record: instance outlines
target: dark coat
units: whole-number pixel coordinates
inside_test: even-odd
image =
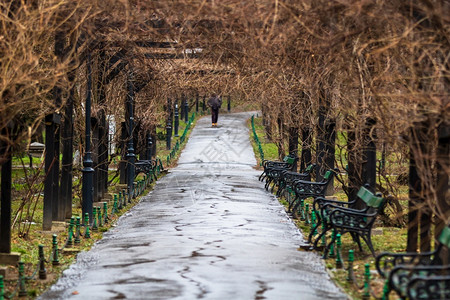
[[[209,98],[208,103],[207,101],[208,106],[209,106],[214,109],[216,109],[220,108],[222,103],[222,99],[219,97],[216,96],[214,97]]]

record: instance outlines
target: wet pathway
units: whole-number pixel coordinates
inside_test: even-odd
[[[346,298],[330,280],[318,255],[314,253],[296,251],[304,240],[274,196],[266,192],[257,178],[260,173],[252,168],[256,162],[249,140],[249,132],[245,123],[250,113],[220,115],[218,128],[211,128],[209,117],[199,120],[180,158],[178,166],[158,182],[154,190],[125,215],[120,218],[117,226],[111,230],[88,252],[79,255],[76,263],[66,270],[61,278],[42,298],[47,299],[182,299],[340,299]]]

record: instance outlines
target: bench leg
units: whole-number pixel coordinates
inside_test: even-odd
[[[265,172],[264,172],[259,176],[258,180],[260,181],[263,181],[265,178]]]
[[[275,194],[279,197],[281,197],[282,194],[284,190],[285,184],[284,185],[281,181],[278,186],[277,193]]]
[[[269,191],[269,187],[272,181],[271,178],[267,178],[265,186],[265,188],[268,192]]]
[[[331,228],[331,226],[326,225],[326,226],[319,236],[316,239],[313,244],[313,246],[316,250],[318,247],[318,243],[321,239]],[[308,238],[309,243],[311,243],[312,238],[312,234],[316,228],[313,230],[312,230]],[[318,227],[318,225],[315,226]]]
[[[277,185],[277,181],[276,178],[273,182],[271,189],[270,187],[270,192],[273,193],[274,193],[275,187]]]
[[[290,202],[289,201],[288,212],[293,212],[293,207],[296,201],[297,201],[297,197],[293,197],[295,198]]]
[[[327,244],[324,250],[323,257],[321,258],[325,259],[327,258],[329,250],[331,246],[332,245],[334,244],[337,238],[337,233],[338,233],[336,230],[336,234],[332,236],[332,238],[329,244]]]
[[[375,253],[372,243],[371,239],[371,235],[369,231],[368,235],[367,232],[365,235],[364,233],[361,235],[364,241],[365,241],[369,248],[371,252],[374,257],[376,256]]]
[[[360,240],[360,236],[359,234],[354,232],[350,232],[351,235],[353,240],[357,243],[358,246],[360,251],[362,252],[363,250],[362,251],[362,246]]]

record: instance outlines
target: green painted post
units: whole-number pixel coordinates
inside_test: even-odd
[[[72,246],[73,244],[73,229],[75,221],[74,217],[71,217],[68,230],[68,235],[67,246]]]
[[[304,199],[301,199],[300,206],[300,219],[301,221],[305,221],[305,213],[304,208],[305,206]]]
[[[119,204],[118,208],[120,211],[123,207],[122,202],[123,202],[122,197],[123,199],[122,193],[123,192],[119,191],[119,197],[118,202],[119,200],[118,206]]]
[[[123,200],[123,204],[122,207],[125,207],[127,203],[127,194],[124,188],[122,191],[123,198],[122,196]]]
[[[97,213],[98,221],[98,225],[99,229],[101,227],[103,227],[102,216],[102,214],[101,207],[97,207]]]
[[[312,212],[311,228],[311,229],[313,232],[313,236],[317,234],[317,229],[315,227],[316,221],[316,217],[314,209]]]
[[[111,214],[113,215],[117,213],[118,204],[117,201],[118,199],[117,194],[114,194],[114,199],[113,206]]]
[[[74,243],[77,245],[79,245],[81,241],[80,242],[80,238],[81,226],[80,217],[76,217],[76,230]]]
[[[38,248],[39,248],[38,252],[39,258],[39,270],[38,275],[39,273],[39,279],[44,280],[47,278],[47,272],[45,266],[44,245],[39,245]]]
[[[323,234],[322,237],[321,242],[322,246],[326,246],[326,234]],[[325,222],[322,218],[322,233],[325,232]]]
[[[330,258],[334,258],[335,256],[334,248],[334,244],[333,242],[330,246],[330,251],[329,256]],[[336,233],[335,229],[333,229],[332,234],[332,240],[336,237]]]
[[[369,263],[367,263],[363,266],[365,266],[364,279],[365,277],[364,284],[364,290],[363,294],[362,299],[370,299],[370,267]]]
[[[53,234],[52,239],[52,265],[55,266],[59,265],[59,257],[58,248],[57,235],[55,234]]]
[[[305,208],[305,224],[310,224],[311,222],[310,223],[309,207],[309,203],[306,203]]]
[[[103,211],[104,223],[107,224],[108,222],[108,213],[107,202],[103,202]]]
[[[96,231],[98,230],[97,221],[97,208],[95,207],[93,207],[93,220],[92,231]]]
[[[21,260],[19,263],[19,284],[19,297],[24,297],[28,295],[25,285],[24,265],[24,264],[23,260],[22,262]]]
[[[354,254],[354,250],[349,250],[348,265],[348,269],[347,282],[353,282],[353,270]]]
[[[336,268],[342,268],[343,266],[342,260],[341,257],[341,247],[342,243],[341,238],[341,234],[337,234],[336,237],[337,237],[336,248]]]
[[[383,289],[383,291],[382,300],[388,300],[389,298],[390,290],[388,278],[385,282]]]
[[[4,280],[2,275],[0,275],[0,300],[4,300]]]
[[[89,213],[85,213],[85,233],[84,237],[86,238],[90,238],[91,236],[90,237],[89,221]]]

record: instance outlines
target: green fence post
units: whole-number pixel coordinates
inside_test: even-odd
[[[39,273],[39,279],[44,280],[47,278],[47,272],[45,266],[44,245],[40,245],[38,246],[39,264],[39,270],[38,275]]]
[[[58,248],[57,235],[55,234],[53,234],[52,239],[52,265],[55,266],[59,265],[59,257]]]
[[[334,244],[333,242],[330,246],[330,250],[329,255],[330,258],[334,258],[335,257]],[[334,228],[332,231],[332,240],[335,240],[336,234],[336,232]]]
[[[312,234],[313,236],[317,234],[317,228],[315,228],[316,222],[316,217],[314,209],[311,214],[312,214],[311,227]]]
[[[98,230],[97,221],[97,208],[95,207],[93,207],[93,220],[92,231],[96,231]]]
[[[71,217],[68,230],[68,237],[67,244],[68,246],[72,246],[73,244],[73,229],[75,221],[74,217]]]
[[[304,199],[301,199],[300,204],[300,219],[301,221],[305,221],[305,213],[304,209],[305,205]]]
[[[322,237],[321,242],[322,246],[324,246],[325,248],[326,244],[326,234],[323,234]],[[326,232],[325,231],[325,222],[323,218],[322,219],[322,233]]]
[[[122,208],[122,193],[123,192],[119,191],[118,198],[118,210],[121,210]]]
[[[367,263],[363,266],[365,266],[364,279],[364,291],[362,297],[362,299],[370,299],[370,267],[369,263]]]
[[[103,213],[104,223],[107,224],[108,222],[108,215],[107,202],[103,202]]]
[[[28,295],[25,284],[24,266],[24,262],[23,261],[19,261],[19,279],[18,277],[19,285],[19,297],[23,297]]]
[[[336,268],[342,268],[343,264],[342,265],[341,252],[341,247],[342,243],[341,238],[341,234],[337,234],[336,237],[337,237],[336,248]]]
[[[125,207],[126,207],[127,201],[127,194],[125,189],[122,189],[122,197],[123,203],[122,208]]]
[[[76,230],[74,243],[78,245],[79,245],[81,241],[80,240],[80,236],[81,226],[80,217],[76,217]]]
[[[354,250],[349,250],[348,263],[348,269],[347,282],[353,282],[353,270],[354,254]]]
[[[388,279],[386,279],[383,289],[383,291],[382,300],[388,300],[389,298],[390,290],[389,283]]]
[[[92,236],[90,236],[89,219],[89,213],[85,213],[85,232],[84,236],[85,238],[89,238]]]
[[[0,275],[0,300],[4,300],[4,280],[2,275]]]
[[[98,225],[99,229],[101,227],[103,227],[102,216],[102,214],[101,207],[97,207],[97,213],[98,221]]]
[[[305,206],[305,224],[310,224],[309,207],[309,203],[306,203]]]
[[[114,199],[113,206],[111,214],[113,215],[117,213],[118,204],[117,202],[118,198],[117,200],[117,194],[114,194]]]

